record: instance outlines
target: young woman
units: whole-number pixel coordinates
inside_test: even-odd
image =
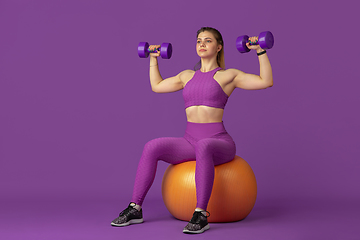
[[[173,77],[163,79],[160,75],[157,58],[161,53],[150,53],[150,79],[152,90],[158,93],[174,92],[183,89],[183,94],[187,119],[187,126],[184,137],[178,138],[160,138],[149,141],[145,146],[138,166],[131,203],[125,210],[120,213],[119,217],[112,221],[111,226],[126,226],[130,224],[143,222],[141,205],[154,180],[158,159],[173,164],[178,164],[189,160],[196,159],[196,169],[195,174],[197,205],[192,218],[182,232],[187,233],[201,233],[209,229],[207,218],[209,214],[206,210],[213,186],[214,176],[214,166],[228,162],[234,158],[236,151],[235,143],[224,127],[222,120],[225,106],[229,97],[235,88],[250,89],[264,89],[273,86],[272,69],[266,52],[257,45],[251,45],[247,44],[248,48],[257,51],[260,67],[260,75],[248,74],[236,69],[225,69],[224,58],[223,40],[221,34],[215,28],[203,27],[197,33],[196,51],[200,58],[200,69],[196,71],[186,70]],[[256,41],[258,37],[251,37],[249,41]],[[151,50],[159,46],[151,45]]]

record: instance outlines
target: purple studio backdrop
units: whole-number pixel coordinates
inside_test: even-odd
[[[236,1],[225,4],[209,3],[205,6],[195,1],[191,5],[175,2],[169,7],[165,1],[154,2],[157,11],[150,11],[145,2],[121,3],[114,1],[1,1],[0,85],[1,117],[0,173],[2,197],[61,194],[118,195],[120,190],[130,196],[137,165],[144,144],[154,138],[164,136],[182,136],[185,128],[185,115],[181,92],[166,94],[156,94],[151,91],[148,76],[148,60],[137,57],[137,44],[141,41],[157,44],[171,42],[174,48],[171,60],[158,60],[163,77],[172,76],[185,69],[193,68],[198,59],[195,50],[196,31],[203,26],[213,26],[222,32],[225,43],[225,57],[227,68],[234,67],[250,73],[259,73],[256,53],[239,54],[234,44],[238,35],[256,35],[265,30],[273,31],[275,44],[268,54],[273,67],[274,88],[256,91],[236,90],[230,98],[224,117],[225,126],[237,144],[237,154],[247,160],[257,175],[259,195],[339,196],[359,197],[359,93],[358,59],[344,37],[350,35],[352,39],[359,39],[359,34],[351,23],[351,8],[338,9],[338,4],[328,5],[326,10],[321,8],[322,4],[314,4],[310,10],[305,0],[289,3],[285,1],[260,1],[261,9],[250,5],[237,8],[231,7]],[[154,192],[161,186],[154,184]]]
[[[274,86],[266,90],[250,91],[238,89],[234,91],[225,110],[224,125],[237,144],[237,154],[246,160],[254,170],[258,184],[258,204],[269,199],[303,199],[326,202],[330,199],[356,201],[360,199],[359,184],[360,180],[359,143],[360,130],[359,91],[360,86],[356,42],[360,37],[357,24],[359,20],[355,1],[254,1],[125,1],[1,1],[0,6],[0,199],[73,198],[117,198],[126,203],[130,200],[137,166],[144,144],[152,138],[183,135],[186,122],[182,92],[159,94],[151,92],[148,74],[149,59],[140,59],[137,54],[137,45],[141,41],[157,44],[172,42],[174,54],[170,60],[158,59],[163,78],[173,76],[183,70],[192,68],[199,60],[195,50],[196,31],[203,26],[216,27],[223,34],[226,67],[239,69],[245,72],[259,74],[258,58],[255,53],[240,54],[236,49],[235,41],[238,36],[246,34],[252,36],[268,30],[274,34],[275,45],[268,53],[273,68]],[[167,164],[160,162],[157,176],[147,198],[161,199],[161,180]]]

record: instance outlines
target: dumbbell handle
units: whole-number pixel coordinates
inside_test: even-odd
[[[249,41],[246,42],[250,44],[248,45],[252,45],[250,46],[255,45],[259,45],[259,41],[257,40],[254,42],[253,42],[249,40]]]
[[[149,53],[155,53],[159,52],[161,47],[157,47],[159,48],[155,48],[152,50],[149,48],[145,50]]]

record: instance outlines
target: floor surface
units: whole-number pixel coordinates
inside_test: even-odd
[[[346,239],[360,240],[360,220],[359,216],[360,210],[358,202],[354,200],[328,201],[324,203],[320,201],[276,200],[258,201],[249,216],[242,221],[230,223],[210,223],[210,230],[202,234],[192,235],[183,234],[182,230],[186,223],[172,217],[163,203],[162,199],[149,199],[143,204],[144,218],[144,223],[125,227],[111,227],[110,223],[127,204],[125,201],[113,200],[76,199],[53,199],[41,200],[33,198],[32,200],[24,199],[1,200],[0,229],[0,239],[5,240],[31,239],[38,240],[47,239],[51,240],[84,239],[88,240],[113,239],[169,239],[173,240],[182,239],[214,239],[218,240],[227,239],[257,240],[266,239],[282,240],[301,239]]]

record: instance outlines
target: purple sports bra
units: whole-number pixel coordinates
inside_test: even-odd
[[[192,106],[202,105],[211,107],[224,109],[228,99],[227,95],[217,81],[213,77],[217,71],[222,68],[219,67],[209,72],[201,72],[200,70],[196,71],[192,79],[188,81],[183,90],[183,96],[185,103],[185,108]]]

